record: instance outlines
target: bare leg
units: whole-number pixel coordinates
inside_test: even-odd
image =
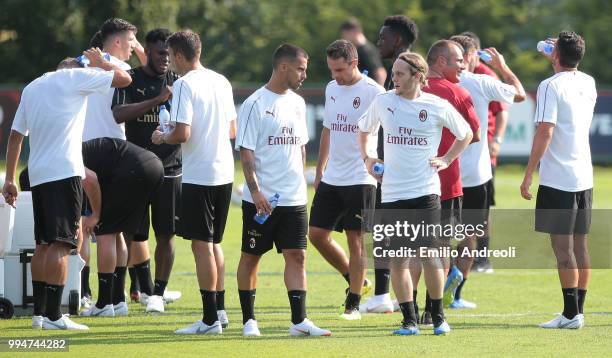
[[[328,263],[343,275],[349,272],[349,259],[341,246],[334,240],[330,237],[331,231],[324,229],[310,226],[309,229],[309,240]]]

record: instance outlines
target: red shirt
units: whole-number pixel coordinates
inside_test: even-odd
[[[503,103],[495,101],[491,101],[489,105],[488,118],[487,139],[489,143],[492,142],[495,133],[496,127],[496,117],[497,113],[507,110],[507,105]],[[483,63],[481,61],[475,69],[473,73],[480,74],[485,74],[495,78],[499,79],[498,75],[489,67]],[[497,163],[497,157],[491,157],[491,162],[494,167]]]
[[[467,90],[445,79],[439,78],[428,78],[428,86],[423,88],[424,92],[433,94],[447,100],[464,118],[474,133],[479,132],[479,120],[475,111],[472,100]],[[460,171],[459,157],[448,168],[439,172],[439,176],[441,185],[441,199],[442,201],[458,197],[463,195]],[[455,139],[454,135],[448,129],[444,128],[438,150],[438,156],[444,155],[449,150]]]

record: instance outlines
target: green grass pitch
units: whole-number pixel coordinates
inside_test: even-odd
[[[339,307],[343,301],[346,282],[321,257],[311,245],[308,250],[308,315],[317,325],[333,330],[332,338],[289,338],[290,311],[282,274],[283,258],[272,251],[263,257],[260,267],[256,304],[256,314],[262,334],[259,338],[243,338],[235,272],[240,254],[241,212],[239,206],[232,206],[223,243],[226,259],[226,306],[231,323],[221,336],[177,336],[172,332],[201,318],[201,302],[195,275],[195,266],[189,243],[180,238],[176,239],[176,259],[168,289],[182,290],[183,298],[166,307],[166,313],[156,316],[146,315],[141,304],[130,304],[130,316],[117,318],[75,318],[77,322],[89,325],[90,332],[32,331],[29,316],[0,322],[0,339],[45,337],[70,338],[69,353],[83,357],[112,356],[130,357],[159,356],[233,356],[242,357],[275,356],[415,356],[419,355],[448,356],[492,356],[497,355],[560,356],[610,356],[612,346],[612,270],[594,270],[585,307],[586,326],[580,330],[544,330],[537,327],[538,323],[553,318],[553,313],[562,311],[562,300],[555,270],[496,270],[494,274],[473,274],[463,293],[465,297],[478,303],[478,309],[466,311],[446,310],[447,318],[453,330],[448,336],[434,337],[431,328],[422,328],[420,337],[393,337],[390,332],[399,326],[401,314],[364,315],[361,321],[346,322],[338,318]],[[515,166],[499,167],[496,181],[498,208],[533,208],[535,201],[527,202],[520,198],[519,187],[522,177],[522,168]],[[612,208],[612,168],[596,168],[594,201],[597,208]],[[95,247],[92,247],[92,271],[90,282],[96,298]],[[423,305],[425,289],[422,282],[419,291],[419,304]],[[335,238],[345,246],[346,241],[343,235],[335,234]],[[242,174],[237,171],[236,182],[243,182]],[[536,192],[537,179],[531,192]]]

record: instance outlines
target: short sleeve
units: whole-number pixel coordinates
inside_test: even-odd
[[[86,96],[95,93],[107,93],[112,86],[112,83],[114,75],[114,71],[106,71],[95,68],[84,68],[78,69],[66,70],[66,73],[70,75],[71,85],[74,88],[81,94]]]
[[[490,101],[496,101],[508,103],[513,103],[516,94],[516,90],[514,86],[504,83],[490,76],[484,75],[479,75],[482,79],[482,87],[485,97]]]
[[[466,121],[456,109],[449,104],[444,107],[441,118],[443,126],[447,128],[459,141],[465,139],[467,135],[470,130],[470,127]]]
[[[20,133],[25,136],[27,136],[29,132],[28,124],[27,122],[26,111],[27,93],[24,91],[22,94],[20,103],[14,117],[11,129],[16,131]]]
[[[331,105],[332,101],[329,95],[328,88],[329,90],[329,84],[326,88],[325,93],[325,100],[324,111],[323,126],[326,128],[330,128],[331,124],[331,114],[332,116]]]
[[[376,97],[367,110],[359,119],[358,124],[360,131],[370,133],[377,131],[380,125],[381,121],[379,114],[378,107],[379,97]]]
[[[558,105],[557,96],[556,92],[553,86],[552,87],[549,80],[548,82],[540,84],[537,91],[537,102],[535,114],[535,122],[538,123],[545,122],[549,123],[556,124],[557,120]]]
[[[191,90],[184,80],[180,80],[175,83],[175,89],[173,91],[174,94],[172,98],[171,111],[171,119],[176,122],[191,125],[192,120],[193,116],[193,107]]]
[[[259,131],[260,119],[260,113],[257,106],[257,100],[252,101],[245,101],[241,107],[237,118],[238,124],[237,137],[235,143],[235,150],[239,151],[241,147],[252,150],[256,150]]]

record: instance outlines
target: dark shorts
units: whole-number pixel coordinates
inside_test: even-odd
[[[491,167],[493,176],[491,180],[487,182],[487,194],[489,201],[489,207],[494,206],[495,206],[495,174],[496,166],[492,165]]]
[[[155,155],[151,154],[150,159],[138,163],[137,167],[132,163],[126,163],[121,167],[115,170],[115,175],[110,182],[100,182],[102,194],[102,212],[100,222],[95,231],[96,235],[103,235],[123,232],[127,234],[133,235],[139,232],[142,222],[147,214],[148,203],[162,186],[164,173],[162,163]]]
[[[232,183],[214,186],[208,186],[186,183],[182,183],[180,220],[179,218],[178,235],[188,240],[198,240],[218,244],[222,241],[231,202]]]
[[[180,209],[180,202],[182,186],[182,177],[165,177],[161,189],[154,194],[146,210],[146,214],[138,232],[133,239],[135,241],[144,241],[148,240],[150,224],[152,223],[153,229],[156,236],[173,236],[177,231],[178,212]]]
[[[33,208],[35,241],[37,245],[44,244],[50,244],[54,242],[60,242],[68,244],[75,248],[77,247],[77,234],[80,224],[82,197],[82,185],[80,176],[45,183],[31,187]]]
[[[540,185],[537,192],[535,226],[535,231],[557,235],[589,234],[591,225],[592,203],[593,198],[592,189],[576,192],[568,192],[556,189],[551,187]]]
[[[344,230],[362,230],[363,224],[364,210],[374,210],[376,190],[375,185],[366,185],[335,186],[321,182],[318,187],[314,196],[311,208],[309,225],[314,227],[341,232]]]
[[[489,207],[490,207],[489,202],[488,190],[489,184],[488,182],[481,185],[473,187],[463,187],[462,219],[463,223],[471,225],[483,225],[488,221]]]
[[[441,207],[442,211],[441,218],[441,222],[443,225],[448,224],[453,225],[457,225],[462,223],[462,218],[463,196],[453,198],[441,201]]]
[[[256,213],[256,208],[254,204],[243,200],[242,204],[243,222],[242,245],[242,252],[258,256],[262,255],[276,246],[277,252],[280,253],[285,249],[306,249],[307,245],[308,222],[307,205],[292,206],[277,206],[267,220],[262,224],[257,223],[253,218]]]

